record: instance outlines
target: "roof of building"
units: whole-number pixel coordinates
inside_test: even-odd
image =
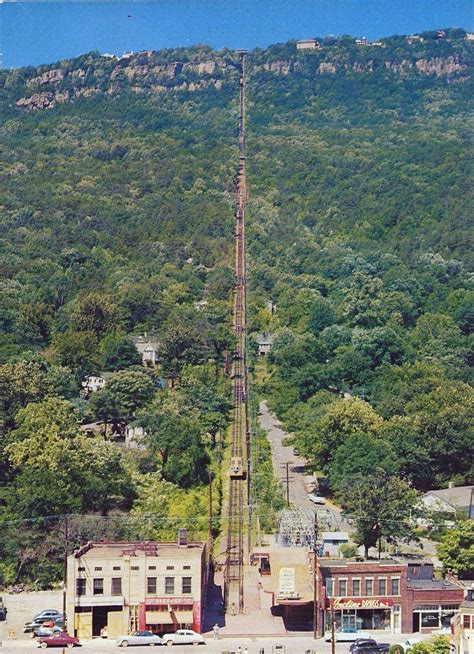
[[[316,43],[316,39],[312,38],[309,38],[305,39],[301,39],[296,42],[299,43],[301,44],[304,43]]]
[[[333,532],[322,532],[322,540],[343,541],[348,541],[349,537],[348,533],[346,532],[337,531]]]
[[[125,556],[168,556],[176,558],[200,558],[205,545],[204,541],[189,541],[187,545],[183,546],[179,546],[177,542],[163,542],[145,541],[143,542],[89,542],[74,552],[75,558],[115,558]]]
[[[407,587],[416,590],[461,590],[461,587],[459,585],[447,580],[435,579],[422,579],[418,580],[412,580],[407,582]]]
[[[448,503],[455,508],[464,509],[470,507],[474,486],[470,485],[471,486],[461,486],[429,491],[422,497],[426,498],[430,496]]]
[[[259,345],[268,344],[273,344],[273,340],[274,340],[273,334],[264,332],[264,333],[258,334],[257,333],[256,340]]]

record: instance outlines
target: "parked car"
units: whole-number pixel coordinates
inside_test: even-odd
[[[308,499],[312,502],[319,505],[324,505],[325,503],[325,498],[317,493],[313,491],[309,493],[308,494]]]
[[[32,633],[40,627],[45,626],[50,627],[55,626],[54,620],[48,617],[38,618],[26,623],[23,629],[23,633]]]
[[[198,633],[188,629],[180,629],[173,633],[168,634],[164,634],[163,639],[163,644],[170,646],[177,644],[191,644],[196,645],[201,644],[205,644],[205,640],[203,636]]]
[[[421,642],[427,638],[423,637],[417,636],[419,637],[414,637],[408,639],[402,643],[397,643],[391,647],[394,649],[392,651],[396,654],[406,654],[412,646],[416,644]]]
[[[62,631],[62,632],[53,633],[52,635],[40,638],[38,641],[38,647],[42,648],[53,647],[63,647],[72,648],[75,646],[81,646],[79,639],[77,637],[71,636],[66,632]]]
[[[337,642],[347,642],[356,641],[359,639],[363,639],[367,640],[370,639],[370,633],[368,632],[359,631],[355,629],[344,629],[335,632],[335,638]],[[325,636],[325,641],[331,641],[332,637],[331,632],[327,632]]]
[[[57,618],[62,617],[63,613],[61,611],[54,609],[46,609],[34,616],[33,620],[35,620],[41,618],[47,618],[55,620]]]
[[[35,630],[34,629],[33,635],[36,637],[44,637],[52,635],[54,633],[61,633],[63,630],[63,628],[59,626],[55,626],[47,627],[43,624],[42,626]]]
[[[390,648],[390,644],[386,643],[379,644],[375,640],[371,639],[364,639],[358,638],[355,642],[351,644],[349,650],[350,654],[387,654]]]
[[[137,631],[133,633],[135,634],[124,636],[119,636],[116,641],[116,644],[120,647],[125,647],[137,645],[146,645],[150,646],[161,645],[163,642],[160,636],[156,635],[149,631]]]

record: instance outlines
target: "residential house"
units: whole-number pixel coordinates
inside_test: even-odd
[[[449,514],[454,516],[458,513],[467,518],[474,519],[474,486],[455,486],[450,482],[448,488],[430,491],[424,494],[422,498],[423,506],[431,512]]]
[[[321,47],[319,42],[315,39],[311,38],[309,39],[305,39],[297,41],[296,46],[297,50],[313,50],[317,49]]]
[[[258,347],[258,355],[261,356],[265,355],[272,349],[274,339],[273,334],[269,333],[262,333],[256,335],[256,340]]]
[[[158,350],[159,346],[156,337],[152,336],[149,336],[145,333],[144,335],[133,338],[133,341],[137,350],[141,356],[143,365],[148,366],[155,366],[158,361]]]

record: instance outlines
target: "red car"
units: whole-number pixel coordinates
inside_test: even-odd
[[[44,648],[51,647],[66,647],[71,648],[75,646],[80,646],[79,638],[70,635],[65,632],[58,632],[48,636],[39,638],[38,643],[38,647]]]

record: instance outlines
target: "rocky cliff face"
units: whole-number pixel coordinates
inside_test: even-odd
[[[157,94],[173,91],[195,92],[204,89],[213,89],[219,91],[227,84],[235,84],[238,78],[237,58],[230,53],[224,55],[207,47],[175,52],[186,54],[183,58],[164,62],[170,51],[159,53],[150,51],[119,57],[88,55],[50,67],[44,66],[37,69],[24,69],[22,84],[15,83],[17,94],[13,101],[18,109],[37,110],[48,109],[80,97],[88,98],[101,94],[113,96],[123,92]],[[348,48],[321,48],[313,53],[298,53],[295,47],[289,44],[282,47],[286,56],[277,59],[261,52],[256,56],[249,56],[248,74],[272,74],[285,76],[297,74],[313,77],[329,75],[363,74],[380,72],[404,77],[418,75],[450,78],[457,81],[464,81],[467,77],[468,61],[464,52],[438,53],[435,46],[430,50],[413,51],[409,49],[393,51],[386,47],[352,49]],[[3,85],[8,88],[9,80],[8,75]]]

